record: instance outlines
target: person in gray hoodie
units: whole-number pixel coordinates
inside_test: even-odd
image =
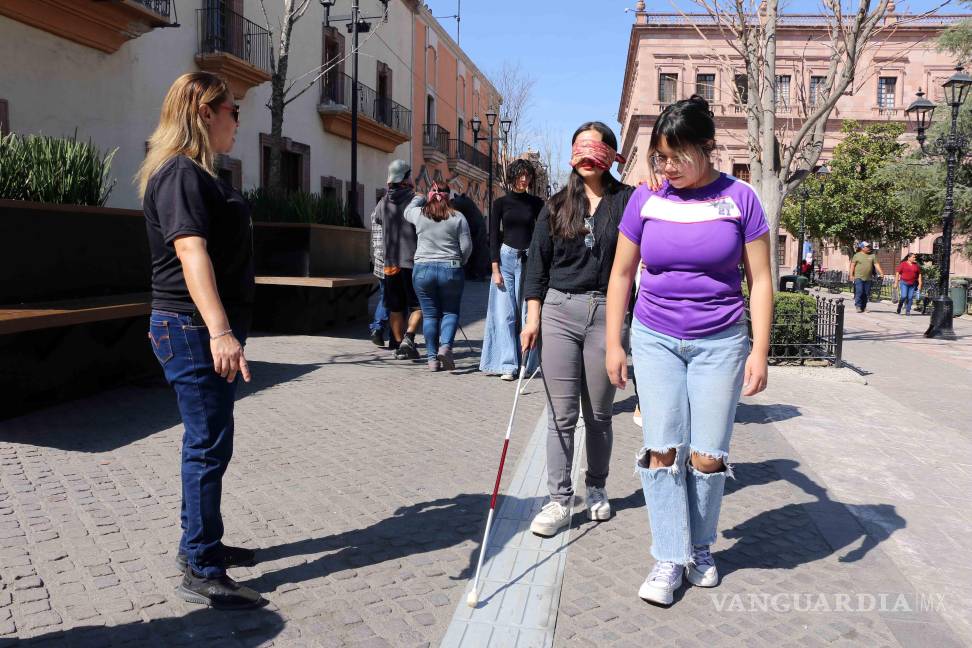
[[[415,334],[422,321],[422,314],[413,285],[412,276],[417,240],[415,227],[404,219],[404,211],[415,195],[411,180],[411,169],[407,162],[399,159],[392,162],[388,169],[388,190],[376,206],[371,221],[382,226],[385,282],[383,300],[388,312],[392,346],[396,347],[395,358],[400,359],[415,359],[419,356],[415,343]]]

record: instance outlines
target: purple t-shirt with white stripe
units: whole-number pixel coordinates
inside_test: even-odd
[[[639,246],[645,267],[642,276],[634,314],[641,323],[654,331],[681,339],[699,339],[721,332],[740,320],[744,313],[739,267],[744,245],[769,232],[764,211],[753,186],[723,172],[718,179],[703,187],[692,189],[675,189],[666,182],[656,192],[642,184],[633,194],[626,206],[619,228],[620,232]]]

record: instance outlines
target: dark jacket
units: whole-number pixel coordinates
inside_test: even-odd
[[[389,266],[395,266],[403,268],[413,268],[417,239],[415,227],[404,219],[404,211],[415,195],[414,191],[409,187],[399,186],[388,191],[376,205],[372,220],[381,226],[384,246],[384,265]]]
[[[473,246],[473,252],[465,266],[467,277],[478,279],[487,276],[490,272],[488,241],[485,219],[474,201],[464,194],[455,194],[451,200],[453,208],[463,214],[467,221]]]

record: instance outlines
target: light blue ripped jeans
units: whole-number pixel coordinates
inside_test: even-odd
[[[702,339],[682,340],[651,330],[636,320],[632,326],[631,345],[643,422],[644,446],[637,456],[636,470],[643,484],[652,536],[651,554],[656,560],[687,564],[692,558],[692,545],[711,545],[716,541],[718,521],[726,479],[732,475],[728,452],[737,404],[741,394],[745,363],[750,348],[745,320],[721,332]],[[689,463],[690,451],[709,457],[723,459],[725,471],[705,473],[694,470]],[[670,467],[649,469],[649,450],[664,453],[675,448],[676,462]]]

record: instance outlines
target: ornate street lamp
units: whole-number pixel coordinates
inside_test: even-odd
[[[494,143],[497,134],[495,128],[498,116],[496,112],[490,110],[486,114],[488,129],[486,135],[479,135],[482,128],[482,122],[477,118],[472,119],[470,123],[473,131],[474,139],[474,144],[484,141],[488,141],[488,176],[487,199],[487,223],[491,217],[491,212],[493,201],[493,185],[494,181],[493,177],[494,165]],[[503,137],[501,141],[506,141],[512,122],[509,120],[501,120],[500,125]]]
[[[939,156],[945,158],[947,171],[945,201],[942,216],[942,244],[940,260],[940,276],[937,296],[933,299],[933,310],[930,323],[924,335],[930,338],[956,339],[952,323],[954,313],[949,291],[950,259],[954,213],[953,194],[956,168],[967,150],[967,139],[956,131],[960,108],[972,86],[972,77],[964,73],[963,67],[957,67],[955,72],[943,85],[946,103],[951,109],[950,133],[941,135],[932,147],[926,147],[926,130],[931,126],[935,105],[925,97],[919,88],[917,98],[905,111],[916,127],[918,143],[923,154],[930,157]]]
[[[812,196],[809,187],[804,183],[801,184],[798,196],[800,199],[800,219],[798,245],[796,259],[796,263],[793,274],[800,275],[800,267],[804,252],[806,226],[805,221],[805,208],[807,200]],[[828,167],[824,164],[814,174],[821,182],[829,175],[830,171]],[[821,194],[823,190],[822,183],[820,188]]]

